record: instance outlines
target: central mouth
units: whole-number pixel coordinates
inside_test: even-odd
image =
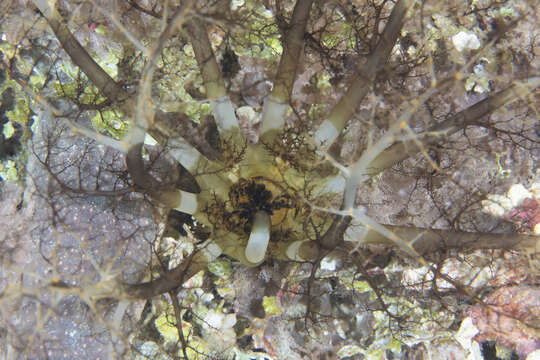
[[[280,224],[284,219],[288,209],[292,207],[290,198],[285,191],[281,188],[267,179],[257,177],[248,179],[241,178],[237,183],[232,185],[229,191],[229,205],[232,210],[224,221],[229,231],[234,232],[244,238],[248,237],[247,245],[244,251],[245,258],[250,262],[256,264],[263,261],[270,241],[271,229],[272,227]]]
[[[229,189],[229,199],[232,209],[229,227],[229,231],[240,232],[240,235],[250,235],[257,213],[266,213],[270,218],[270,223],[272,226],[280,224],[285,217],[288,209],[292,207],[290,197],[276,185],[265,179],[259,178],[253,179],[241,179]]]
[[[305,253],[300,250],[299,244],[317,239],[328,227],[331,221],[330,217],[312,213],[311,204],[327,204],[334,199],[339,191],[332,188],[326,188],[328,178],[339,177],[338,170],[332,166],[314,159],[314,154],[299,162],[284,161],[281,152],[277,152],[270,141],[256,145],[250,144],[237,150],[234,145],[226,146],[225,154],[234,154],[234,165],[224,171],[223,166],[210,167],[201,166],[202,171],[211,171],[222,172],[220,176],[210,179],[202,178],[201,194],[207,201],[199,216],[213,232],[213,237],[224,253],[249,266],[255,266],[263,262],[267,256],[278,259],[299,261],[307,258],[296,254]],[[298,150],[292,149],[288,154],[298,154]],[[281,144],[285,140],[275,140]]]

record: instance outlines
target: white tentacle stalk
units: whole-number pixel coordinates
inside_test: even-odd
[[[181,194],[180,195],[180,201],[176,207],[175,209],[182,212],[189,214],[193,214],[196,212],[198,203],[197,200],[197,195],[195,194],[179,190],[176,191]]]
[[[305,242],[303,241],[295,241],[287,247],[286,254],[289,259],[295,261],[303,261],[306,259],[303,259],[300,255],[300,246]]]
[[[266,101],[263,111],[263,119],[262,123],[261,136],[263,136],[268,132],[272,130],[278,130],[284,127],[286,113],[289,108],[289,104],[281,101],[270,96]]]
[[[270,237],[270,229],[271,223],[269,214],[263,211],[258,211],[255,216],[250,236],[246,247],[245,254],[247,260],[252,263],[258,263],[264,260],[265,255]]]
[[[238,128],[238,123],[232,102],[228,96],[224,96],[217,99],[211,100],[210,102],[213,112],[219,131],[227,131]]]

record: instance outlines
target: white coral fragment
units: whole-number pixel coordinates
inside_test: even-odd
[[[522,203],[526,199],[535,197],[534,195],[521,184],[513,184],[509,189],[506,195],[488,194],[487,199],[482,202],[483,207],[483,211],[497,217],[502,217],[509,211]]]
[[[225,329],[232,328],[236,323],[236,316],[234,313],[230,314],[224,314],[221,312],[214,310],[210,310],[207,315],[204,319],[204,323],[210,327],[214,329],[224,330]]]
[[[507,193],[507,195],[510,200],[512,204],[512,207],[518,206],[524,200],[533,197],[532,193],[528,190],[521,184],[515,184],[510,187],[510,188]]]
[[[459,52],[466,50],[472,50],[480,48],[481,45],[479,40],[475,34],[466,32],[465,31],[461,31],[452,37],[452,41],[454,45]]]
[[[336,260],[331,258],[327,256],[321,261],[320,266],[321,270],[330,271],[335,271],[336,269],[337,264]]]
[[[463,320],[459,329],[455,336],[455,340],[466,350],[471,350],[473,342],[472,340],[475,335],[479,333],[479,331],[474,324],[472,318],[468,317]]]
[[[494,216],[499,217],[503,217],[506,212],[512,208],[512,204],[511,200],[506,197],[507,196],[492,194],[487,195],[487,200],[482,201],[483,211]]]
[[[259,123],[261,119],[258,113],[250,106],[242,106],[242,107],[237,108],[236,113],[239,119],[244,119],[247,123],[251,125]]]
[[[231,347],[236,341],[236,335],[233,327],[237,323],[236,314],[223,314],[222,312],[215,310],[210,310],[205,317],[203,323],[203,334],[207,339],[212,341],[211,345],[215,350],[222,351]]]
[[[234,11],[238,10],[240,8],[245,5],[245,1],[241,0],[232,0],[230,6],[231,10]]]

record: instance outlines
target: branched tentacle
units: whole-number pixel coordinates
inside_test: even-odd
[[[139,87],[139,93],[136,104],[130,95],[108,75],[91,57],[74,37],[52,3],[36,0],[35,5],[39,8],[65,49],[73,60],[104,95],[114,102],[120,103],[125,114],[133,119],[130,129],[123,141],[127,150],[126,160],[129,170],[136,185],[150,193],[153,197],[167,206],[191,213],[195,213],[197,201],[194,196],[180,190],[173,190],[159,189],[158,183],[152,177],[145,168],[141,150],[148,130],[154,126],[154,113],[151,98],[151,89],[152,76],[159,53],[175,27],[184,22],[190,6],[181,7],[173,16],[172,20],[168,23],[152,51],[148,51],[150,58],[143,73]]]
[[[391,51],[400,35],[407,11],[413,2],[409,0],[400,0],[393,8],[389,19],[380,38],[376,48],[372,54],[368,57],[367,62],[354,76],[354,79],[339,101],[333,108],[327,118],[320,126],[314,136],[315,145],[324,152],[327,151],[352,117],[356,109],[371,89],[374,81],[376,72],[388,61]]]
[[[285,123],[285,116],[288,109],[294,82],[296,78],[299,62],[298,60],[303,50],[303,39],[313,1],[311,0],[300,0],[296,2],[289,28],[283,42],[283,52],[274,82],[274,86],[271,94],[267,101],[263,115],[263,120],[261,132],[261,137],[266,141],[271,141],[275,134],[275,130],[281,129]]]
[[[223,135],[230,136],[229,133],[233,133],[235,137],[235,142],[240,143],[244,141],[239,129],[237,120],[232,103],[227,93],[221,72],[212,49],[205,24],[199,18],[194,18],[187,22],[185,26],[199,66],[202,75],[207,97],[211,104],[213,112],[219,132]]]

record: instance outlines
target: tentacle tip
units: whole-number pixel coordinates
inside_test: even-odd
[[[302,261],[304,260],[299,254],[300,247],[303,243],[305,241],[295,241],[288,246],[286,252],[287,257],[291,260],[296,261]]]
[[[270,225],[271,227],[270,217],[265,211],[258,211],[256,214],[252,229],[245,251],[245,256],[248,261],[255,264],[262,262],[264,260],[270,237]]]

